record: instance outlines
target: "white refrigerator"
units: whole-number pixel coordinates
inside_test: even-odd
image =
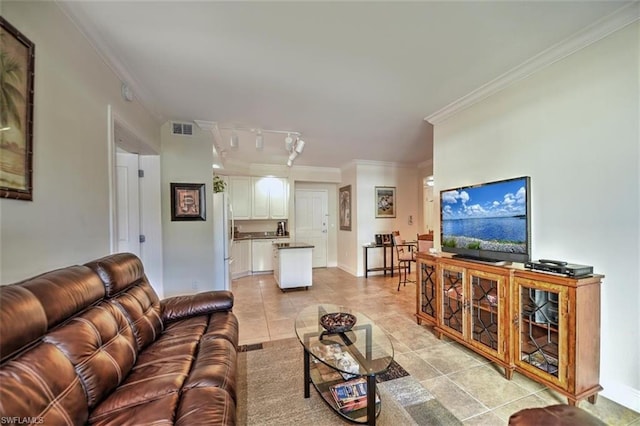
[[[230,265],[233,260],[231,256],[231,249],[233,242],[233,234],[234,222],[232,208],[230,204],[228,194],[224,192],[213,193],[213,222],[214,260],[213,264],[214,272],[214,288],[218,289],[231,290],[231,270]]]

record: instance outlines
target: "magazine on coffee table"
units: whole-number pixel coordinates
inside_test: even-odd
[[[344,413],[367,407],[367,386],[366,379],[362,377],[351,380],[333,385],[329,388],[334,398],[339,409]],[[376,403],[379,403],[379,398],[376,394]]]

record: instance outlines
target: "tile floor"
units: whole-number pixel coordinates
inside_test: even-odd
[[[233,280],[233,290],[235,297],[234,311],[240,322],[240,344],[249,344],[295,337],[294,322],[297,312],[308,304],[331,303],[348,306],[369,316],[390,335],[394,346],[396,360],[458,418],[468,425],[506,425],[510,415],[518,410],[566,402],[565,398],[517,373],[510,382],[505,379],[500,368],[458,344],[447,339],[438,340],[428,327],[417,325],[415,320],[416,284],[409,283],[397,291],[397,277],[371,276],[367,279],[355,277],[337,268],[314,269],[311,289],[282,292],[276,285],[272,275],[256,275]],[[582,401],[579,405],[610,425],[640,425],[640,414],[599,396],[595,405]]]

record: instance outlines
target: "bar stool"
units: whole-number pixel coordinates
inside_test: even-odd
[[[399,291],[402,283],[405,287],[407,282],[416,282],[408,279],[408,272],[410,269],[411,263],[416,261],[415,253],[412,249],[412,245],[406,244],[400,237],[399,231],[392,232],[393,238],[393,243],[395,247],[398,261],[398,276],[399,278],[397,291]],[[401,276],[404,269],[404,280]]]

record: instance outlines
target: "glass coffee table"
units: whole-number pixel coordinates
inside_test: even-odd
[[[394,354],[393,345],[383,330],[365,315],[345,307],[331,304],[319,304],[306,307],[298,315],[295,321],[295,330],[298,338],[304,349],[304,398],[310,398],[310,383],[314,386],[327,404],[349,421],[374,425],[381,408],[380,398],[376,388],[376,375],[385,372],[393,360]],[[320,319],[323,315],[331,313],[347,313],[356,317],[355,325],[348,331],[332,333],[326,331],[320,323]]]

